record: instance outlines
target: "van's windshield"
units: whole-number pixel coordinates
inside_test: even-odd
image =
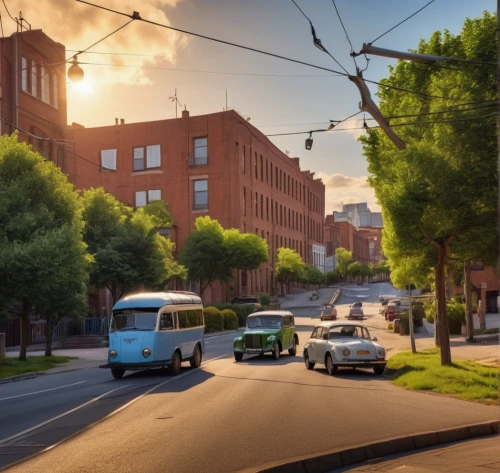
[[[157,310],[140,309],[138,310],[130,310],[115,312],[112,321],[110,331],[147,330],[153,330],[156,328],[157,314],[158,314]]]

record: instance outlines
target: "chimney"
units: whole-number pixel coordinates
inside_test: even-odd
[[[118,125],[119,123],[119,119],[117,118],[115,118],[115,125]]]
[[[182,118],[189,118],[189,111],[187,110],[183,110],[182,113]]]
[[[121,118],[123,119],[120,119],[120,124],[123,125],[125,124],[125,119]]]

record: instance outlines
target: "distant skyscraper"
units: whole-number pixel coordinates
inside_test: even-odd
[[[383,227],[382,212],[371,212],[366,203],[357,203],[355,204],[343,204],[342,212],[333,212],[335,222],[347,222],[357,228],[362,227]]]

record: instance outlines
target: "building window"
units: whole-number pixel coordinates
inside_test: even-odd
[[[255,196],[255,216],[258,217],[258,194],[256,191]]]
[[[266,183],[269,183],[269,170],[268,161],[266,158]]]
[[[52,79],[53,94],[52,101],[52,105],[56,108],[58,108],[59,103],[58,102],[58,76],[53,74]]]
[[[41,95],[42,101],[47,102],[45,103],[50,103],[50,78],[49,74],[47,70],[44,66],[41,66]]]
[[[287,192],[289,196],[290,194],[290,176],[287,176]]]
[[[111,171],[111,170],[115,171],[117,167],[117,149],[109,149],[107,150],[101,150],[101,170],[104,171]]]
[[[260,168],[261,180],[263,183],[264,179],[264,173],[263,158],[261,154],[260,156]]]
[[[194,205],[193,206],[194,210],[208,210],[208,180],[196,180],[193,184]]]
[[[192,164],[196,166],[201,165],[207,165],[208,159],[208,140],[207,136],[202,138],[194,138],[193,143],[194,141],[194,158]]]
[[[263,196],[261,193],[260,200],[260,215],[262,219],[264,219],[263,204]]]
[[[31,63],[31,92],[33,96],[37,97],[37,66],[34,60],[32,60]]]
[[[268,222],[269,220],[269,199],[270,198],[266,197],[266,218]]]
[[[243,187],[243,216],[246,216],[246,187]]]
[[[135,192],[135,207],[138,208],[146,205],[147,203],[147,192],[145,191],[139,191]]]
[[[243,152],[241,164],[241,169],[244,174],[246,173],[246,148],[247,147],[243,146]],[[237,152],[239,151],[238,142],[237,144]],[[239,156],[239,153],[238,154]]]
[[[133,155],[133,171],[141,171],[145,169],[145,165],[148,169],[152,168],[156,168],[161,166],[161,150],[160,145],[150,145],[145,148],[141,147],[134,148]],[[144,158],[146,153],[146,159]]]
[[[153,201],[156,200],[161,200],[161,190],[159,189],[155,190],[148,190],[148,203]]]
[[[274,223],[274,202],[272,198],[271,201],[271,222]]]
[[[21,79],[22,77],[21,84],[22,90],[26,92],[28,91],[28,62],[26,58],[22,56],[21,61]]]
[[[257,153],[256,151],[254,155],[255,159],[255,178],[258,178],[258,166],[257,157]]]

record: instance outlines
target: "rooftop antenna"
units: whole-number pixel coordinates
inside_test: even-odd
[[[180,103],[177,97],[177,90],[175,87],[175,92],[174,96],[169,96],[168,98],[171,102],[175,102],[176,108],[176,118],[178,118],[178,106],[179,104],[182,108],[184,106],[184,109],[186,109],[186,105],[183,105]]]

